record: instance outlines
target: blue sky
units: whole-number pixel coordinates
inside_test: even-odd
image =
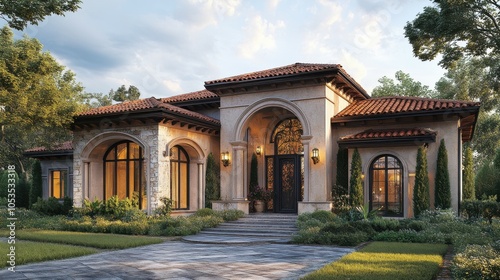
[[[41,41],[45,49],[69,69],[76,73],[78,81],[90,92],[107,92],[123,84],[137,86],[144,97],[164,97],[203,89],[204,81],[292,64],[296,62],[315,63],[338,63],[369,92],[379,84],[378,79],[384,76],[393,77],[396,71],[401,70],[410,74],[412,78],[432,87],[444,73],[435,61],[423,62],[414,57],[409,44],[403,33],[403,26],[432,2],[421,0],[374,0],[344,1],[314,0],[150,0],[146,1],[130,0],[84,0],[81,9],[64,17],[54,16],[48,18],[37,26],[30,26],[23,32]]]

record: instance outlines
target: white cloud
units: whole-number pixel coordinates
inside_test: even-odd
[[[168,80],[163,80],[163,85],[172,92],[176,93],[180,93],[182,92],[182,88],[179,82]]]
[[[357,82],[361,84],[360,82],[367,76],[367,68],[364,63],[363,63],[352,55],[349,51],[345,50],[341,50],[342,55],[340,60],[340,64],[343,65],[344,69],[353,77],[354,77]]]
[[[215,25],[219,23],[223,18],[233,16],[237,14],[237,8],[240,6],[241,2],[240,0],[189,0],[189,6],[184,8],[186,9],[180,14],[179,19],[184,20],[184,22],[188,24],[197,29],[202,29],[210,25]]]
[[[267,3],[268,3],[268,7],[272,10],[275,10],[281,1],[282,0],[268,0]]]
[[[245,29],[246,37],[247,39],[240,44],[239,47],[240,54],[245,58],[251,58],[258,52],[262,50],[271,50],[276,47],[276,43],[274,35],[277,30],[285,27],[285,23],[282,21],[278,21],[274,23],[271,23],[264,19],[259,15],[252,18],[249,22],[249,24]]]

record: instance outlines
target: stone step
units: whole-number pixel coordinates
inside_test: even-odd
[[[261,243],[286,243],[290,241],[292,237],[298,230],[296,226],[297,215],[268,213],[261,214],[252,214],[244,216],[236,221],[226,222],[215,228],[210,228],[202,230],[199,234],[190,236],[183,237],[183,241],[192,242],[214,244],[238,244]]]
[[[208,233],[217,232],[232,233],[236,235],[244,233],[266,233],[271,235],[275,233],[278,234],[286,234],[290,235],[297,232],[297,229],[282,229],[278,230],[267,228],[256,227],[252,228],[236,228],[232,227],[224,228],[216,227],[218,228],[208,228],[203,230],[203,232],[210,232]]]
[[[263,233],[257,232],[240,232],[237,234],[233,233],[235,232],[214,231],[207,231],[203,230],[200,234],[205,235],[219,236],[221,235],[225,236],[238,237],[255,237],[276,238],[289,238],[293,235],[289,233],[277,233],[261,232]]]

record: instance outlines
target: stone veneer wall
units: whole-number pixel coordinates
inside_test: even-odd
[[[104,129],[96,129],[80,131],[75,131],[73,143],[74,150],[73,171],[73,197],[75,206],[81,206],[83,202],[84,198],[89,198],[89,184],[95,184],[100,185],[102,190],[103,176],[93,176],[97,174],[92,173],[93,177],[88,180],[91,182],[84,182],[85,174],[84,166],[85,162],[97,162],[102,159],[105,152],[109,146],[119,141],[126,140],[134,141],[143,147],[144,157],[146,184],[146,190],[148,197],[148,213],[151,213],[157,206],[160,193],[158,183],[159,165],[158,161],[159,157],[158,136],[158,125],[154,124],[153,125],[126,127],[115,127]]]

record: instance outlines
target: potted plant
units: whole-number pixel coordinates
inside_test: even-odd
[[[266,204],[266,203],[272,199],[273,194],[272,190],[268,190],[261,187],[257,185],[252,189],[248,195],[248,199],[250,200],[254,207],[255,211],[259,213],[264,211]]]

